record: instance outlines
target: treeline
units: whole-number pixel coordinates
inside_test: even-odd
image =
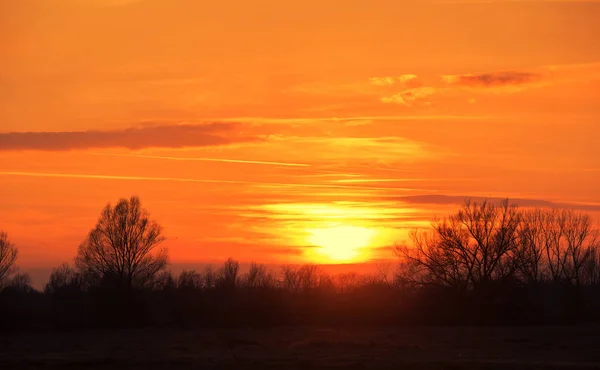
[[[402,246],[395,248],[404,269],[399,277],[404,282],[419,285],[430,284],[449,287],[461,292],[484,290],[500,283],[510,283],[522,285],[534,285],[542,283],[550,283],[578,286],[600,284],[600,234],[590,215],[566,209],[540,209],[520,210],[506,200],[498,204],[484,202],[480,204],[468,202],[455,214],[432,224],[432,230],[413,232],[413,247]]]
[[[65,264],[54,269],[42,293],[32,289],[27,275],[16,273],[17,250],[4,233],[0,233],[0,329],[34,328],[63,329],[121,326],[190,326],[347,325],[476,324],[550,324],[594,321],[600,319],[600,234],[589,215],[565,209],[520,209],[505,202],[466,203],[457,213],[433,222],[430,230],[418,230],[413,233],[413,246],[395,246],[398,261],[392,274],[382,269],[379,274],[361,275],[354,273],[327,275],[316,265],[284,266],[274,271],[263,265],[252,264],[248,271],[241,272],[239,263],[231,258],[217,268],[210,266],[201,271],[187,270],[176,276],[167,270],[168,260],[161,228],[142,207],[138,198],[133,197],[105,207],[95,227],[79,247],[72,266]]]

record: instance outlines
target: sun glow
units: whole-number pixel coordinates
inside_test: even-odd
[[[355,262],[367,259],[367,248],[374,234],[373,230],[364,227],[350,226],[336,226],[334,227],[320,228],[309,230],[309,236],[308,240],[310,244],[316,247],[314,251],[311,251],[312,257],[320,262]]]

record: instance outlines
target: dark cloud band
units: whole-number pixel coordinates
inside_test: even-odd
[[[471,87],[491,87],[513,85],[521,85],[531,83],[539,80],[542,77],[536,73],[509,71],[504,71],[500,72],[479,74],[472,74],[460,75],[444,76],[444,80],[448,83],[452,85]]]
[[[212,146],[242,142],[255,141],[255,137],[239,134],[240,125],[235,123],[208,123],[195,125],[168,125],[134,128],[129,128],[121,130],[105,131],[44,132],[22,132],[0,133],[0,151],[15,150],[37,150],[54,151],[97,148],[125,148],[134,150],[151,147],[174,148]]]

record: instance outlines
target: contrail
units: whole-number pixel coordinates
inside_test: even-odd
[[[159,159],[165,160],[186,161],[198,161],[215,162],[236,163],[247,164],[268,165],[279,166],[302,167],[312,167],[309,164],[286,162],[265,161],[245,160],[236,159],[214,158],[192,157],[187,158],[185,157],[158,156],[148,155],[126,154],[107,153],[90,153],[94,155],[109,156],[131,157],[136,158]]]

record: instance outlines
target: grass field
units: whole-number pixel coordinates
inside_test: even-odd
[[[434,327],[386,329],[293,328],[211,330],[160,330],[156,329],[99,331],[80,333],[0,333],[0,369],[73,369],[77,368],[96,369],[384,369],[600,369],[600,327],[570,327],[495,328],[479,327]]]

